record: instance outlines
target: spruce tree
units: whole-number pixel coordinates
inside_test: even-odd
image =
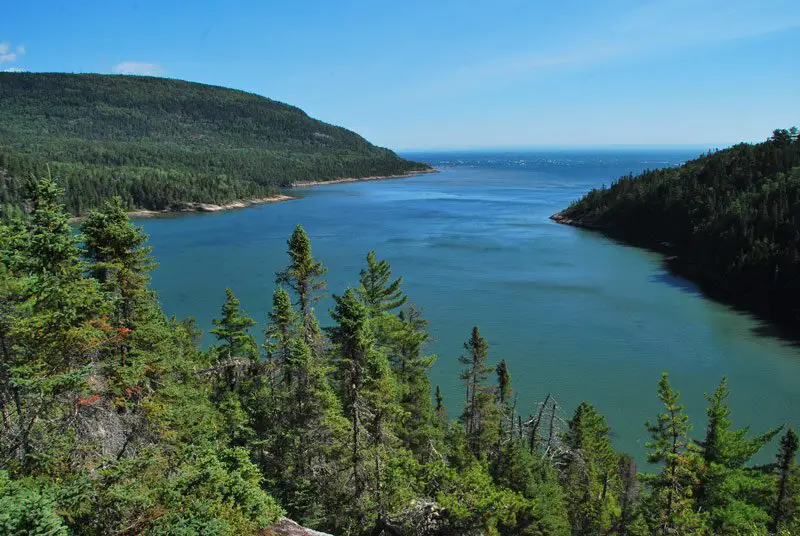
[[[150,255],[152,249],[146,245],[147,237],[140,228],[132,225],[119,197],[114,197],[100,210],[94,210],[89,213],[81,226],[84,256],[91,262],[90,271],[116,301],[116,325],[134,330],[137,310],[143,299],[149,299],[147,287],[149,280],[148,274],[155,266]]]
[[[296,334],[297,315],[293,308],[289,294],[281,287],[277,287],[273,293],[272,300],[272,309],[268,314],[268,321],[265,330],[265,342],[264,346],[267,356],[267,363],[270,368],[268,372],[270,376],[277,374],[290,374],[285,368],[289,359],[290,344]],[[291,383],[291,377],[288,377],[289,383]]]
[[[646,481],[651,489],[649,516],[651,527],[654,533],[665,535],[672,534],[700,534],[704,529],[703,516],[696,511],[693,490],[697,482],[699,459],[696,449],[688,436],[691,427],[683,406],[679,401],[680,395],[671,388],[665,372],[659,383],[659,397],[665,408],[665,412],[659,414],[656,423],[647,423],[647,428],[653,439],[645,444],[650,451],[647,458],[650,463],[661,464],[661,471],[655,475],[647,475]]]
[[[276,273],[276,282],[280,285],[286,285],[295,293],[306,341],[312,348],[319,345],[319,330],[312,306],[320,299],[327,284],[322,278],[327,270],[321,263],[313,258],[310,240],[302,226],[298,224],[287,243],[290,260],[289,264],[283,271]]]
[[[446,423],[446,410],[444,404],[444,398],[441,392],[440,386],[436,384],[435,393],[435,411],[436,415],[440,422]]]
[[[795,460],[798,449],[798,435],[790,428],[781,439],[779,450],[776,458],[777,476],[777,491],[774,503],[770,527],[773,533],[779,534],[786,521],[790,520],[797,512],[797,502],[790,491],[790,482],[796,466]]]
[[[220,360],[244,358],[254,362],[258,357],[258,350],[254,337],[249,333],[249,329],[257,323],[241,311],[240,302],[231,289],[226,287],[226,300],[222,307],[221,318],[211,320],[215,327],[210,332],[222,343],[216,347]]]
[[[762,472],[746,466],[753,456],[780,431],[780,427],[752,438],[746,438],[748,429],[732,429],[729,404],[729,391],[724,377],[712,395],[706,395],[709,405],[707,409],[708,423],[704,440],[697,442],[703,463],[700,476],[701,482],[697,488],[696,499],[697,508],[701,511],[709,512],[709,526],[716,533],[738,533],[750,531],[757,527],[765,528],[770,517],[760,503],[768,480]]]
[[[377,260],[375,252],[371,250],[367,256],[367,268],[360,271],[360,285],[356,291],[367,306],[373,316],[386,312],[390,312],[403,306],[407,300],[400,287],[403,278],[398,278],[392,281],[391,268],[387,260]]]
[[[399,409],[395,407],[396,391],[394,379],[385,356],[374,347],[374,336],[370,323],[368,309],[353,289],[349,289],[341,296],[334,296],[335,306],[330,315],[337,324],[328,330],[335,349],[334,364],[346,415],[350,421],[350,458],[354,487],[354,500],[358,503],[370,499],[378,516],[382,513],[381,478],[381,462],[386,460],[393,436],[391,424]],[[371,452],[372,467],[366,468],[365,452]],[[371,483],[371,497],[365,497],[365,492]],[[362,521],[366,511],[362,509],[358,514]]]
[[[635,462],[631,456],[624,454],[619,456],[618,469],[618,477],[620,482],[619,501],[619,513],[614,528],[620,536],[627,536],[628,534],[635,533],[632,529],[637,519],[641,519],[641,515],[638,513],[641,489],[637,473],[637,467]]]
[[[96,281],[83,277],[85,267],[80,260],[76,238],[68,224],[69,218],[59,200],[64,191],[49,176],[34,183],[32,203],[33,209],[28,221],[8,226],[0,226],[0,356],[0,402],[2,406],[3,432],[0,436],[0,466],[33,470],[35,465],[47,466],[57,462],[49,457],[76,440],[74,435],[62,432],[76,417],[74,409],[64,407],[63,400],[76,397],[89,388],[87,375],[96,367],[96,357],[99,351],[110,343],[114,335],[101,318],[110,311],[103,300]]]
[[[470,338],[464,345],[465,355],[459,356],[459,362],[466,366],[460,376],[466,386],[466,404],[461,416],[461,421],[464,425],[470,450],[476,456],[480,457],[482,453],[487,453],[496,442],[497,429],[496,425],[495,412],[496,407],[491,387],[486,385],[486,380],[493,367],[487,365],[488,353],[488,344],[476,326],[472,330]]]
[[[441,440],[441,432],[431,402],[431,387],[428,372],[436,360],[436,355],[425,355],[423,351],[428,340],[427,323],[419,309],[411,305],[399,313],[397,318],[383,312],[383,317],[373,318],[372,322],[391,320],[382,325],[392,325],[390,333],[382,332],[375,333],[378,340],[382,334],[388,338],[384,350],[388,355],[397,386],[403,418],[399,431],[400,440],[421,460],[425,460],[431,451],[431,445],[435,449]]]
[[[591,535],[606,534],[612,526],[611,509],[612,499],[611,494],[616,485],[616,474],[618,467],[618,456],[611,446],[610,437],[610,429],[601,415],[589,403],[583,402],[577,407],[573,416],[568,422],[568,429],[564,436],[564,443],[567,451],[563,458],[562,477],[566,491],[570,518],[574,534]]]

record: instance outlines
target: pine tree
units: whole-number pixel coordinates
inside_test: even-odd
[[[360,271],[360,285],[357,292],[369,309],[372,316],[386,312],[390,312],[403,306],[406,302],[407,298],[400,289],[402,278],[391,281],[391,268],[387,260],[377,260],[375,252],[371,250],[367,256],[367,268]]]
[[[496,407],[491,387],[486,385],[486,381],[493,368],[486,364],[488,356],[488,344],[479,331],[478,327],[473,327],[470,338],[464,345],[465,355],[459,356],[459,362],[466,366],[460,376],[466,386],[466,405],[461,416],[461,421],[465,427],[469,448],[476,457],[489,450],[496,442],[495,438],[497,434],[495,411]]]
[[[276,274],[276,283],[288,286],[297,296],[297,303],[303,324],[306,342],[313,348],[319,344],[318,338],[319,330],[313,311],[313,305],[320,299],[327,284],[322,278],[327,270],[322,264],[314,259],[311,249],[311,243],[305,231],[301,225],[297,225],[292,235],[288,241],[288,252],[290,259],[289,265],[282,271]]]
[[[781,439],[779,450],[776,459],[776,464],[778,472],[776,500],[774,504],[770,527],[773,533],[778,534],[786,521],[796,514],[795,500],[790,492],[790,480],[795,469],[795,459],[798,449],[798,438],[794,430],[789,429]]]
[[[703,516],[697,513],[692,491],[698,482],[697,477],[699,458],[688,436],[690,425],[683,406],[679,401],[680,395],[670,387],[667,374],[664,373],[659,383],[659,396],[667,411],[658,415],[657,423],[647,423],[647,428],[653,439],[645,445],[650,449],[647,459],[650,463],[663,464],[660,473],[647,476],[646,480],[651,490],[650,505],[651,527],[655,533],[666,535],[671,534],[701,534],[703,529]]]

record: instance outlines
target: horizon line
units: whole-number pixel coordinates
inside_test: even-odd
[[[545,145],[521,145],[499,146],[433,147],[424,148],[420,147],[412,148],[392,149],[398,153],[424,153],[447,152],[475,152],[498,151],[527,151],[550,150],[669,150],[712,150],[730,147],[739,143],[760,143],[758,142],[741,141],[739,142],[713,143],[660,144],[629,144],[625,143],[611,144]]]

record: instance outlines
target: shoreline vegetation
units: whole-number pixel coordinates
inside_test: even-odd
[[[109,199],[118,195],[127,211],[184,212],[197,211],[193,207],[210,204],[222,207],[244,200],[266,198],[281,194],[282,190],[305,181],[335,181],[342,177],[379,177],[426,171],[430,166],[407,160],[386,148],[376,146],[354,132],[316,120],[298,108],[261,96],[231,89],[171,79],[135,76],[41,73],[0,73],[0,123],[3,127],[0,152],[0,219],[6,220],[23,215],[25,201],[29,196],[29,177],[43,174],[46,167],[65,189],[63,201],[71,215],[79,218],[100,207]]]
[[[441,171],[432,167],[428,169],[416,171],[411,171],[399,174],[370,176],[358,178],[349,177],[336,179],[325,181],[299,181],[292,184],[290,188],[300,188],[320,186],[343,183],[357,182],[361,182],[379,180],[400,179],[409,178],[421,175],[437,173]]]
[[[133,219],[173,216],[184,214],[220,212],[236,209],[246,208],[256,205],[269,204],[294,200],[298,197],[282,194],[250,199],[244,199],[222,204],[204,203],[184,203],[177,208],[160,210],[138,209],[127,212],[128,216]],[[392,175],[374,176],[359,178],[343,178],[326,181],[303,181],[292,184],[290,188],[305,188],[321,186],[332,184],[346,183],[409,178],[426,174],[439,173],[438,169],[432,168],[427,170]],[[85,216],[71,218],[72,222],[82,221]]]
[[[610,186],[592,190],[568,207],[549,217],[554,222],[598,232],[619,242],[665,254],[664,266],[672,273],[692,281],[706,296],[729,306],[754,314],[773,325],[786,328],[781,336],[796,341],[800,338],[800,309],[797,305],[800,294],[800,262],[798,258],[800,199],[800,132],[793,128],[775,130],[767,141],[756,144],[741,143],[727,149],[707,153],[676,168],[657,169],[622,177]]]

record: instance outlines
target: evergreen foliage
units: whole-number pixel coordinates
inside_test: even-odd
[[[165,318],[147,284],[152,262],[143,232],[128,221],[121,202],[113,199],[85,219],[80,240],[69,227],[59,187],[47,177],[36,183],[30,217],[0,226],[0,534],[195,534],[210,535],[269,534],[269,526],[284,513],[308,526],[341,536],[582,535],[794,534],[800,527],[800,478],[795,461],[799,440],[791,429],[782,436],[775,464],[754,467],[750,459],[780,433],[780,427],[756,435],[733,427],[726,380],[708,398],[706,434],[702,439],[691,439],[691,424],[665,374],[657,391],[664,408],[652,425],[648,473],[639,475],[633,459],[613,450],[610,427],[594,406],[582,402],[562,427],[555,399],[550,396],[524,419],[515,399],[509,361],[490,362],[489,345],[475,326],[460,358],[467,395],[460,420],[448,421],[440,388],[433,395],[427,373],[435,358],[426,354],[427,322],[402,292],[387,263],[369,254],[359,287],[334,296],[333,325],[321,331],[312,309],[324,286],[325,267],[312,256],[309,236],[298,226],[289,242],[287,269],[278,274],[261,348],[251,333],[255,326],[229,288],[213,332],[219,345],[201,350],[193,321]]]
[[[800,142],[797,129],[776,130],[768,141],[757,144],[739,144],[724,150],[709,153],[679,167],[647,171],[637,176],[622,177],[607,188],[594,189],[560,214],[567,221],[603,232],[620,239],[669,251],[671,268],[698,282],[710,294],[750,309],[786,320],[795,329],[800,311]]]
[[[324,181],[339,178],[390,175],[427,170],[428,166],[402,159],[388,149],[376,147],[353,132],[310,118],[300,109],[250,93],[173,79],[136,76],[48,73],[0,73],[0,204],[0,215],[7,217],[20,214],[30,177],[48,163],[67,192],[65,199],[68,212],[80,216],[118,195],[124,208],[179,209],[191,203],[221,203],[276,194],[279,188],[303,181]]]

